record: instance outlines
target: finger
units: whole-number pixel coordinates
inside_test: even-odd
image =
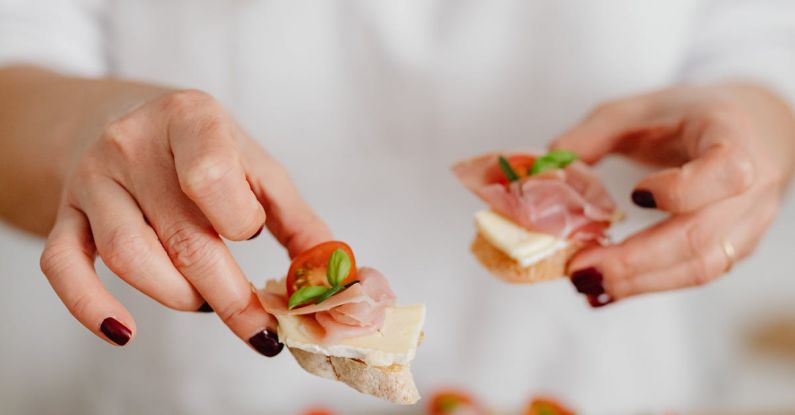
[[[185,311],[197,311],[205,301],[174,266],[159,241],[154,231],[146,222],[134,199],[122,186],[109,177],[94,176],[90,185],[82,186],[86,190],[78,193],[78,203],[88,218],[99,255],[108,268],[132,286],[169,308]]]
[[[751,254],[774,219],[777,209],[775,203],[763,203],[761,207],[757,205],[749,212],[745,214],[746,220],[736,222],[731,227],[722,229],[723,237],[716,238],[717,243],[712,244],[703,248],[698,255],[688,260],[670,267],[657,269],[628,278],[606,282],[606,289],[616,298],[622,298],[645,293],[663,291],[704,285],[723,275],[733,265],[732,261],[738,261]],[[728,243],[732,252],[727,252],[723,244]],[[732,253],[735,258],[729,258]]]
[[[267,215],[266,225],[270,231],[282,245],[286,247],[291,258],[319,243],[333,239],[331,232],[325,222],[318,217],[301,196],[284,168],[263,151],[260,147],[253,143],[249,143],[245,152],[246,156],[244,160],[247,170],[250,174],[250,181],[255,192],[266,209]]]
[[[742,193],[750,188],[754,179],[754,169],[751,159],[739,145],[726,141],[720,126],[712,126],[699,138],[700,142],[692,156],[693,160],[677,168],[667,169],[648,176],[637,184],[633,197],[636,203],[644,207],[655,207],[673,213],[694,211],[705,206]]]
[[[219,234],[231,240],[244,240],[256,235],[265,223],[265,211],[250,188],[240,159],[236,125],[226,116],[212,98],[199,92],[184,92],[171,98],[178,114],[170,119],[168,134],[181,189],[201,210]]]
[[[613,300],[617,300],[638,294],[666,291],[704,285],[719,277],[728,269],[729,263],[725,253],[720,246],[712,246],[698,257],[689,260],[668,269],[659,269],[627,279],[606,283],[606,288]]]
[[[135,322],[124,306],[105,289],[95,272],[94,265],[94,248],[88,222],[83,213],[72,207],[67,206],[60,210],[56,223],[49,237],[41,258],[41,268],[54,290],[73,316],[96,335],[112,344],[123,346],[129,342],[136,332]]]
[[[262,307],[251,286],[226,246],[197,206],[179,191],[178,180],[167,165],[168,159],[156,161],[164,166],[164,172],[139,173],[135,178],[138,188],[147,190],[135,196],[174,265],[197,290],[209,305],[235,334],[261,353],[270,356],[280,351],[279,344],[267,330],[276,328],[275,321]]]
[[[746,215],[751,205],[746,199],[729,199],[696,212],[677,215],[656,224],[628,238],[619,244],[587,249],[579,253],[570,261],[569,268],[572,281],[582,294],[600,294],[607,287],[615,283],[658,270],[666,270],[707,254],[706,250],[719,245],[729,226],[738,222],[740,218]]]

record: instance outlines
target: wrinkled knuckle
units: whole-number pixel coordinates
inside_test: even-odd
[[[162,99],[163,110],[168,113],[177,114],[188,114],[204,107],[217,105],[215,99],[210,95],[202,91],[194,89],[187,89],[174,92],[167,95]]]
[[[216,256],[212,248],[209,237],[203,234],[198,230],[188,226],[180,226],[176,226],[167,234],[163,244],[174,265],[179,269],[196,268],[200,268],[206,266],[216,260]]]
[[[248,314],[248,312],[254,305],[250,298],[240,297],[231,302],[220,309],[217,312],[220,318],[228,325],[234,325],[236,321],[244,315]]]
[[[64,269],[68,268],[73,260],[72,255],[72,248],[60,243],[49,243],[40,256],[40,268],[44,275],[49,279],[56,278],[61,275]]]
[[[114,272],[121,273],[127,273],[135,271],[140,263],[146,262],[151,254],[151,250],[146,238],[135,229],[131,229],[125,226],[120,226],[111,232],[105,244],[99,244],[98,249],[103,260]]]
[[[235,161],[227,158],[209,154],[203,156],[190,165],[184,175],[180,182],[183,191],[190,197],[207,197],[225,189],[223,185],[227,177],[233,174],[235,167]]]
[[[139,134],[140,125],[135,116],[129,115],[109,123],[105,128],[101,137],[101,143],[107,146],[113,152],[120,155],[125,159],[133,159],[137,153],[140,133]]]

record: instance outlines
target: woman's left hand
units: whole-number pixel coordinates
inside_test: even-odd
[[[667,167],[638,181],[632,196],[634,203],[645,208],[656,208],[671,214],[668,218],[630,237],[619,244],[587,249],[575,256],[568,267],[572,280],[579,292],[587,295],[591,306],[601,306],[633,295],[703,285],[728,272],[735,263],[752,252],[774,219],[783,193],[795,166],[795,118],[790,108],[774,94],[757,86],[736,84],[706,87],[676,87],[645,95],[619,100],[601,105],[580,124],[554,141],[552,147],[574,150],[587,162],[594,163],[610,153],[619,153],[643,163]]]

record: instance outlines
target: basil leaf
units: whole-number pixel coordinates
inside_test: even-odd
[[[351,265],[351,261],[346,252],[341,249],[337,248],[332,253],[329,259],[327,267],[327,277],[329,284],[333,287],[339,286],[348,276],[350,273]]]
[[[544,157],[554,161],[558,163],[561,168],[565,167],[572,162],[578,158],[576,153],[572,151],[566,150],[553,150],[546,154]]]
[[[327,293],[331,289],[323,286],[305,286],[294,292],[288,302],[288,309],[292,309],[300,305],[303,305],[315,301],[319,297]]]
[[[328,299],[334,295],[346,289],[348,287],[344,286],[337,285],[328,289],[326,292],[314,299],[315,304],[319,304]]]
[[[518,175],[511,166],[507,159],[502,155],[498,157],[499,165],[509,182],[520,180]]]
[[[554,170],[559,168],[558,164],[554,162],[546,160],[538,159],[534,162],[531,172],[531,175],[535,175],[550,170]]]
[[[566,150],[554,150],[536,159],[531,170],[531,175],[538,174],[548,170],[560,169],[564,168],[577,159],[576,153]]]

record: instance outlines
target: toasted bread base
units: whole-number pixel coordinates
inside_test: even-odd
[[[416,403],[421,397],[414,383],[412,375],[408,366],[395,365],[388,367],[374,367],[357,360],[314,353],[294,348],[289,348],[291,353],[302,368],[308,372],[324,378],[341,381],[360,392],[386,400],[396,404],[407,405]]]
[[[566,275],[566,266],[570,258],[584,247],[584,244],[570,241],[564,248],[527,267],[524,267],[487,241],[485,237],[478,232],[471,245],[471,250],[480,263],[492,273],[509,283],[522,284],[532,283],[560,278]]]

